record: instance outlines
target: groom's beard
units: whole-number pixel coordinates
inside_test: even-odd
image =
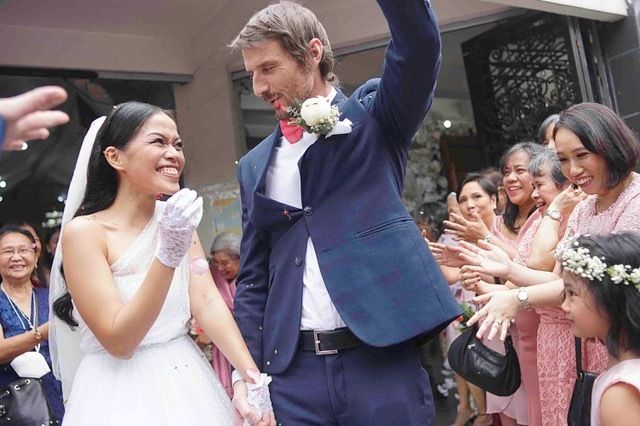
[[[291,87],[291,90],[287,93],[283,92],[275,93],[267,93],[262,96],[265,102],[271,105],[278,120],[290,120],[289,108],[297,103],[302,103],[311,96],[312,89],[306,81],[301,85]],[[274,98],[278,99],[272,104],[271,102]]]
[[[301,102],[298,97],[292,97],[288,95],[284,94],[273,95],[269,94],[263,97],[264,100],[271,105],[278,120],[287,120],[291,118],[289,112],[289,108],[294,105],[298,102]],[[277,100],[272,103],[268,101],[273,98],[277,96]]]

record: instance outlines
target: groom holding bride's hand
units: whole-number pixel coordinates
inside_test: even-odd
[[[283,425],[400,425],[433,424],[435,415],[427,374],[421,369],[417,341],[436,334],[461,313],[438,267],[401,200],[409,144],[431,105],[440,59],[440,37],[428,0],[377,0],[392,32],[381,78],[368,81],[347,98],[340,90],[333,70],[334,58],[325,30],[311,11],[287,0],[265,8],[252,17],[230,46],[241,51],[255,94],[271,105],[280,123],[271,134],[240,161],[238,175],[241,190],[243,221],[240,270],[234,307],[236,319],[258,367],[273,378],[269,388],[276,420]],[[234,402],[243,412],[248,408],[242,396]],[[233,386],[245,386],[241,379]]]

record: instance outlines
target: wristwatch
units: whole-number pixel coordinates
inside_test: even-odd
[[[545,212],[545,216],[547,216],[554,220],[561,222],[563,221],[563,218],[561,214],[558,210],[552,209],[554,210],[548,210]]]
[[[42,334],[38,329],[39,328],[35,327],[33,329],[35,338],[37,342],[39,342],[43,339]]]
[[[528,293],[525,289],[521,288],[520,287],[517,294],[517,298],[520,303],[525,310],[530,310],[531,308],[528,301],[529,297]]]

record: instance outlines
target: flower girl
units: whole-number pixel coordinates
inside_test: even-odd
[[[640,234],[625,233],[602,236],[582,236],[575,241],[563,252],[562,261],[565,299],[561,307],[572,322],[574,334],[579,337],[599,339],[605,343],[609,354],[609,366],[595,381],[592,394],[591,421],[593,425],[609,425],[636,424],[640,418]]]

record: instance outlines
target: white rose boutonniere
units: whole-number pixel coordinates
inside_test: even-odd
[[[345,134],[351,132],[351,122],[347,119],[339,121],[339,117],[340,113],[338,107],[334,105],[332,106],[327,98],[321,96],[317,96],[296,104],[289,109],[289,114],[291,118],[290,122],[301,127],[308,132],[323,135],[327,138],[336,134]]]

